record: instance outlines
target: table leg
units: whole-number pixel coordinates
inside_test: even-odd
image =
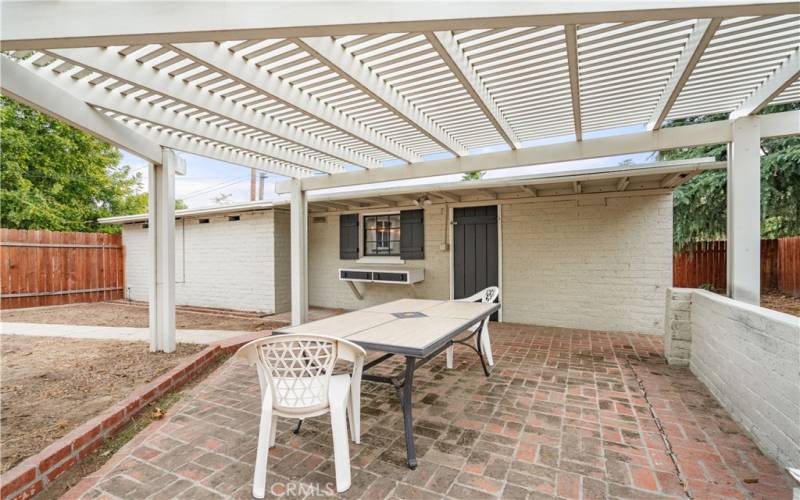
[[[413,434],[412,403],[413,377],[416,363],[416,359],[407,355],[406,360],[405,376],[403,381],[401,403],[404,420],[404,428],[407,452],[407,462],[410,469],[414,470],[417,466],[415,447]]]

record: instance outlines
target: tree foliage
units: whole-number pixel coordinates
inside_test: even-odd
[[[463,174],[462,179],[464,181],[472,181],[481,180],[484,176],[487,173],[484,171],[471,171]]]
[[[763,238],[775,238],[800,234],[800,135],[761,140],[761,229]],[[727,190],[727,172],[723,170],[704,171],[674,191],[674,207],[673,238],[676,248],[680,249],[694,242],[707,240],[724,239],[726,235]],[[657,155],[659,160],[689,159],[709,156],[721,161],[727,161],[727,144],[712,145],[661,151]],[[664,126],[681,126],[727,119],[727,114],[713,114],[671,121]],[[799,103],[767,107],[762,114],[800,109]]]
[[[3,96],[0,100],[0,140],[3,148],[0,157],[0,226],[10,228],[67,231],[92,231],[115,232],[119,228],[99,225],[96,220],[101,217],[139,213],[147,211],[147,195],[141,191],[142,173],[134,173],[128,165],[120,165],[121,154],[116,148],[66,124]]]

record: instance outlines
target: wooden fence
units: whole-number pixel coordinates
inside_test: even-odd
[[[710,286],[719,290],[725,290],[727,286],[727,258],[725,241],[698,242],[687,251],[673,254],[673,286],[695,288],[702,286]],[[779,290],[785,293],[800,296],[800,236],[761,241],[761,290]]]
[[[777,287],[781,291],[794,296],[800,297],[800,236],[778,239],[778,262],[777,266],[778,270]]]
[[[60,232],[40,230],[24,230],[0,229],[0,309],[6,309],[119,299],[124,297],[124,253],[121,236],[100,233]]]

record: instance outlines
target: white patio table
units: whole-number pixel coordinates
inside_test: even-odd
[[[454,343],[464,344],[477,352],[486,377],[489,372],[481,350],[481,342],[468,342],[474,335],[481,335],[483,324],[465,337],[457,338],[460,334],[476,324],[488,321],[490,316],[501,307],[499,303],[488,303],[414,299],[403,299],[295,326],[273,330],[277,334],[315,334],[348,339],[368,351],[386,353],[364,365],[363,379],[375,382],[391,384],[395,389],[400,400],[403,413],[408,466],[414,470],[417,465],[413,436],[412,405],[413,372]],[[391,377],[369,374],[368,370],[396,355],[405,356],[405,369],[403,376]]]

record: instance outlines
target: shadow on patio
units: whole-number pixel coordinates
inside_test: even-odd
[[[582,498],[671,496],[685,499],[685,487],[693,497],[746,497],[791,498],[791,480],[761,453],[687,369],[671,368],[663,363],[661,338],[644,335],[597,332],[494,323],[491,328],[496,364],[492,377],[485,379],[473,352],[456,348],[455,369],[446,371],[444,355],[417,371],[414,406],[415,432],[420,467],[412,472],[405,465],[402,417],[396,396],[383,385],[364,383],[362,399],[362,445],[352,445],[353,486],[344,496],[352,498],[545,498],[549,497]],[[105,467],[75,488],[69,496],[139,498],[147,497],[212,498],[225,497],[250,498],[260,406],[255,369],[231,360],[200,385],[166,419],[149,427],[115,455]],[[292,434],[289,420],[279,421],[277,444],[269,453],[268,492],[301,497],[335,491],[332,444],[326,416],[306,422],[299,435]]]

